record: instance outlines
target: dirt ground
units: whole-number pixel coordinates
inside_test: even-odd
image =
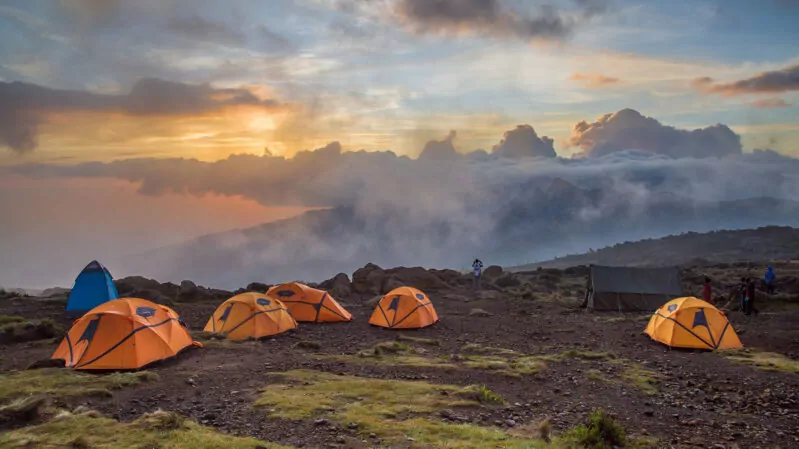
[[[394,340],[400,333],[367,325],[372,308],[364,304],[368,297],[356,294],[339,300],[354,314],[353,322],[319,325],[302,323],[297,330],[264,340],[238,343],[211,341],[202,349],[190,349],[174,359],[149,368],[160,376],[158,381],[116,391],[111,398],[81,397],[70,399],[68,406],[85,405],[124,422],[159,408],[181,413],[195,421],[234,434],[297,447],[375,447],[354,429],[334,422],[275,419],[252,406],[260,391],[275,380],[267,374],[300,368],[383,379],[423,380],[434,383],[460,385],[483,384],[506,400],[508,405],[461,411],[458,421],[510,429],[549,418],[556,433],[582,421],[591,409],[601,408],[613,414],[631,435],[657,437],[656,447],[754,448],[799,446],[799,374],[777,370],[767,371],[733,361],[717,352],[672,350],[641,333],[647,322],[638,314],[597,313],[576,308],[584,277],[565,277],[551,299],[545,295],[524,299],[498,289],[476,294],[466,290],[428,291],[442,321],[424,330],[402,331],[401,335],[435,340],[438,345],[407,343],[417,349],[413,355],[429,359],[453,361],[456,367],[411,366],[384,360],[379,364],[355,355],[382,342]],[[745,346],[756,350],[780,354],[795,362],[799,356],[799,309],[763,305],[757,318],[730,313],[730,319]],[[467,366],[468,349],[477,346],[509,349],[526,356],[541,356],[546,366],[535,374],[510,377],[491,369]],[[71,320],[64,314],[64,302],[29,299],[0,300],[0,315],[18,315],[33,319],[52,318],[68,329]],[[23,370],[33,361],[50,357],[58,342],[49,340],[2,346],[1,371]],[[177,303],[174,307],[192,330],[200,330],[218,303],[205,302]],[[318,349],[294,347],[300,341],[318,343]],[[488,313],[471,314],[477,307]],[[572,356],[554,357],[572,350]]]

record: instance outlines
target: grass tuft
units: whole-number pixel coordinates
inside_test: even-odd
[[[115,390],[145,382],[150,382],[158,379],[157,374],[144,371],[127,373],[95,374],[84,373],[68,369],[47,368],[20,372],[0,373],[0,400],[28,396],[67,397],[71,396],[92,395],[111,396],[111,390]]]
[[[551,441],[552,430],[552,426],[549,418],[547,418],[539,422],[537,427],[538,437],[548,443]]]
[[[13,401],[0,407],[0,426],[5,425],[12,424],[29,423],[40,419],[42,409],[46,401],[41,397],[25,397]]]
[[[0,325],[3,325],[11,323],[18,323],[28,321],[26,318],[20,316],[16,316],[0,315]]]
[[[626,431],[619,423],[608,415],[602,409],[597,409],[590,413],[586,422],[571,429],[562,436],[565,440],[570,441],[582,448],[593,449],[611,449],[615,447],[624,447],[627,443]]]
[[[22,322],[16,319],[20,317],[6,317],[13,320],[0,326],[0,343],[17,343],[40,340],[55,338],[63,334],[63,330],[54,320],[47,318],[40,320],[28,321],[23,319]]]
[[[150,430],[169,431],[181,429],[185,427],[186,423],[186,418],[182,415],[173,411],[164,411],[160,409],[153,412],[145,414],[135,421],[133,423],[135,426]]]
[[[317,351],[321,349],[321,344],[317,342],[313,341],[299,341],[292,346],[292,348],[299,349],[314,351]]]
[[[430,346],[440,346],[441,344],[439,340],[419,337],[408,336],[404,334],[399,334],[396,339],[400,341],[425,345]]]
[[[482,404],[496,404],[503,405],[507,403],[502,396],[493,392],[484,385],[471,385],[458,392],[459,395],[465,398],[476,401]]]
[[[769,352],[762,352],[748,348],[745,349],[721,351],[722,355],[734,362],[749,365],[756,369],[764,371],[794,373],[799,373],[799,361],[787,358],[781,354]]]

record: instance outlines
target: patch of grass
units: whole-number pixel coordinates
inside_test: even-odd
[[[151,382],[158,379],[157,374],[146,371],[123,373],[101,374],[89,374],[76,371],[69,369],[47,368],[43,369],[4,373],[0,374],[0,401],[8,399],[31,395],[36,396],[61,397],[89,395],[95,394],[109,396],[112,390],[118,389],[144,382]]]
[[[654,371],[644,368],[638,364],[633,363],[629,364],[626,364],[622,372],[621,377],[629,384],[635,387],[646,394],[653,395],[658,392],[658,388],[660,375]]]
[[[404,334],[399,334],[396,339],[399,341],[402,341],[430,346],[440,346],[440,340],[418,337],[408,336]]]
[[[585,375],[587,379],[607,383],[615,383],[614,381],[604,376],[603,373],[598,370],[594,369],[590,369],[585,371]]]
[[[552,428],[550,420],[547,418],[538,423],[537,428],[538,436],[542,441],[551,442]]]
[[[412,347],[405,343],[398,341],[389,341],[387,342],[382,342],[377,344],[372,348],[358,352],[358,357],[381,357],[385,355],[394,355],[402,353],[406,353],[412,351]]]
[[[299,341],[292,346],[291,348],[308,350],[313,351],[317,351],[321,349],[321,344],[317,342],[313,341]]]
[[[583,351],[575,349],[570,349],[559,354],[538,356],[543,360],[553,362],[560,362],[569,358],[573,358],[585,360],[606,360],[615,359],[614,355],[608,352],[603,352]]]
[[[734,362],[749,365],[758,370],[776,372],[799,373],[799,361],[788,358],[781,354],[769,352],[762,352],[748,348],[736,350],[727,350],[721,351],[722,355]]]
[[[453,424],[433,419],[434,413],[458,407],[478,407],[481,401],[496,401],[500,398],[489,390],[481,387],[462,388],[451,385],[439,385],[423,382],[375,379],[352,376],[340,376],[324,372],[297,370],[278,374],[280,382],[272,383],[262,391],[262,395],[256,402],[256,407],[265,408],[270,416],[287,419],[307,419],[322,416],[339,423],[354,423],[362,434],[374,433],[383,440],[381,446],[386,447],[397,445],[404,447],[424,448],[433,447],[448,448],[499,447],[513,449],[542,447],[538,440],[513,436],[501,430],[468,424]]]
[[[525,356],[509,360],[509,369],[499,371],[503,374],[512,377],[519,377],[525,375],[532,375],[537,374],[546,369],[546,363],[539,358],[534,356]]]
[[[579,447],[590,449],[611,449],[615,447],[625,447],[627,443],[626,431],[619,423],[609,416],[603,410],[599,409],[591,412],[586,422],[571,429],[561,436],[563,440],[572,442]]]
[[[496,404],[503,405],[507,403],[500,395],[493,392],[484,385],[473,385],[465,388],[458,392],[458,394],[468,399],[471,399],[483,404]]]
[[[45,403],[45,398],[41,397],[25,397],[13,401],[7,404],[0,406],[0,425],[7,424],[28,423],[39,419],[41,415],[41,410]]]
[[[81,448],[103,449],[126,448],[143,448],[176,449],[186,448],[207,449],[223,448],[236,449],[254,449],[260,447],[271,449],[278,449],[282,446],[253,439],[230,436],[185,420],[179,423],[177,418],[165,419],[161,414],[155,419],[151,413],[131,423],[123,423],[107,418],[67,414],[62,417],[39,425],[13,430],[0,435],[0,446],[6,448],[29,448],[33,447],[42,449]],[[167,427],[159,427],[164,423]],[[158,425],[153,426],[154,420]]]
[[[0,343],[16,343],[47,339],[54,338],[63,334],[63,329],[52,319],[46,318],[46,319],[30,321],[25,320],[19,321],[10,321],[0,327]],[[6,317],[15,320],[20,317]]]
[[[16,316],[0,315],[0,325],[3,325],[11,323],[16,323],[28,321],[26,318],[20,316]]]
[[[507,356],[518,355],[519,353],[515,351],[509,349],[485,346],[478,344],[466,344],[460,348],[460,352],[464,352],[478,354],[488,354],[502,356]]]
[[[507,359],[502,357],[496,356],[472,355],[462,356],[463,363],[467,368],[486,370],[504,370],[509,369],[510,365]]]

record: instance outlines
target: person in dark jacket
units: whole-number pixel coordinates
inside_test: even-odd
[[[738,287],[738,292],[740,300],[740,311],[747,314],[747,278],[741,278],[741,282]]]
[[[476,257],[472,265],[473,271],[473,289],[476,290],[480,289],[481,272],[483,268],[483,264],[481,260]]]
[[[712,291],[711,280],[707,275],[704,279],[703,296],[703,300],[711,304],[712,304]]]
[[[766,291],[769,295],[773,295],[775,291],[775,287],[776,275],[773,266],[769,265],[766,271],[764,276],[764,280]]]
[[[755,297],[756,291],[755,282],[754,278],[749,278],[746,288],[746,307],[745,314],[750,315],[753,311],[757,315],[759,314],[759,310],[755,306]]]

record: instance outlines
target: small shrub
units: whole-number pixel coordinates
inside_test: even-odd
[[[0,406],[0,425],[7,424],[13,424],[28,423],[39,419],[41,415],[41,410],[45,403],[45,399],[41,397],[28,397],[16,400],[6,405]]]
[[[69,443],[69,447],[73,449],[90,449],[91,447],[90,443],[89,442],[86,438],[82,436],[78,436]]]
[[[0,327],[0,343],[18,343],[53,338],[63,334],[63,329],[52,319],[47,318],[36,321],[29,321],[25,320],[8,322]]]
[[[590,413],[586,423],[577,426],[570,430],[569,435],[580,447],[591,449],[611,449],[615,447],[625,447],[627,440],[626,433],[623,427],[601,409],[596,409]]]
[[[538,433],[539,438],[549,443],[551,439],[552,428],[550,420],[546,418],[539,423],[537,427]]]
[[[484,385],[472,385],[461,390],[460,394],[464,397],[485,404],[504,404],[507,402],[498,394],[493,392]]]
[[[181,429],[186,423],[186,418],[177,412],[171,411],[164,411],[159,409],[154,412],[145,414],[134,422],[134,424],[145,429],[165,431]]]
[[[321,344],[317,342],[313,341],[300,341],[292,346],[292,348],[299,349],[303,349],[308,350],[317,351],[321,349]]]

